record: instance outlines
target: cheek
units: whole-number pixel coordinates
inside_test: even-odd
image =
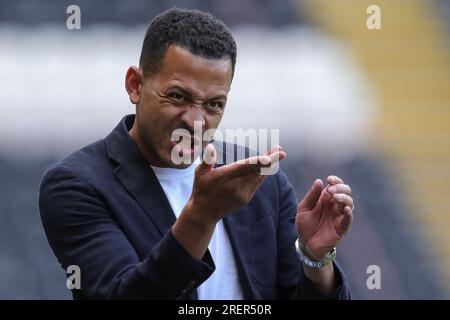
[[[150,95],[144,95],[138,110],[140,114],[143,121],[145,121],[148,130],[154,130],[161,126],[161,122],[163,122],[164,114],[163,116],[162,108],[159,103],[157,99]]]
[[[210,129],[214,129],[217,128],[222,118],[223,114],[223,111],[222,113],[214,115],[209,115],[205,117],[206,125],[206,130]]]
[[[172,107],[159,105],[157,109],[153,106],[145,109],[145,113],[144,117],[146,122],[147,135],[150,135],[150,139],[152,140],[155,145],[159,145],[160,147],[165,148],[172,143],[170,139],[173,131],[178,128],[183,127],[177,119],[179,119],[179,109]]]

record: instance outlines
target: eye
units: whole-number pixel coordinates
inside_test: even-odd
[[[219,101],[209,101],[211,102],[207,102],[206,105],[208,108],[216,110],[221,110],[223,107],[223,103]]]
[[[179,103],[181,103],[185,101],[185,97],[181,94],[177,93],[173,92],[175,93],[169,93],[168,96],[172,101]]]

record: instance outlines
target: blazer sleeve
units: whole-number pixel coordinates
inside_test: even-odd
[[[77,265],[81,271],[81,289],[73,289],[74,298],[95,299],[185,299],[204,281],[211,275],[215,267],[208,250],[201,262],[194,258],[179,244],[173,236],[170,229],[152,249],[144,260],[140,261],[135,251],[108,211],[102,199],[90,184],[70,169],[60,165],[46,172],[41,183],[39,199],[40,214],[49,243],[59,261],[64,269],[71,265]]]
[[[297,210],[297,200],[293,188],[284,173],[281,171],[277,174],[279,194],[279,209],[277,238],[278,244],[278,296],[282,299],[301,299],[324,300],[347,299],[351,298],[350,292],[346,278],[340,266],[335,262],[333,262],[338,284],[337,288],[334,293],[329,295],[322,293],[312,281],[305,276],[302,263],[298,257],[295,248],[296,233],[295,228],[295,218]]]

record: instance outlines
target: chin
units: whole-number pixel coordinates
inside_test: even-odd
[[[191,156],[188,163],[184,162],[178,163],[179,164],[174,163],[170,158],[169,162],[170,160],[170,166],[174,168],[176,168],[183,169],[188,167],[192,165],[194,162],[196,158],[196,157]]]

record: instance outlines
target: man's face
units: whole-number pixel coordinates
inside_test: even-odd
[[[186,167],[190,164],[175,165],[171,159],[172,151],[175,147],[179,155],[189,156],[192,162],[199,153],[199,143],[195,148],[192,140],[192,146],[185,148],[179,148],[176,141],[171,140],[173,131],[180,128],[188,130],[193,137],[195,121],[197,126],[201,124],[202,131],[217,128],[222,117],[231,83],[232,73],[231,59],[208,59],[195,55],[180,47],[172,45],[168,49],[165,55],[162,69],[153,76],[144,78],[139,102],[136,109],[136,119],[139,133],[151,158],[152,165],[164,167],[176,167],[181,168]],[[203,141],[202,148],[206,146],[207,142]]]

